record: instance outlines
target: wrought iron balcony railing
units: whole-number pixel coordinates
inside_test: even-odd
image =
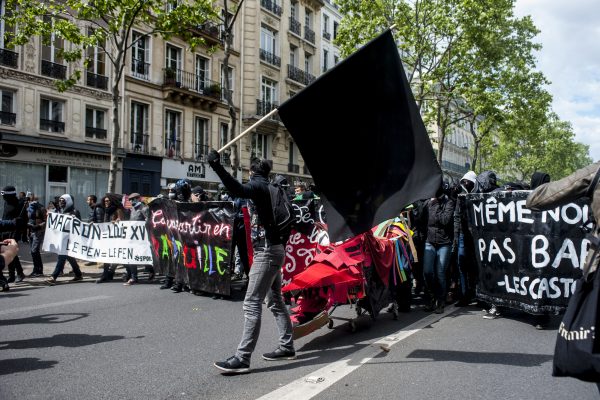
[[[103,140],[107,138],[107,130],[105,129],[97,128],[86,126],[86,137],[91,138]]]
[[[108,86],[108,77],[101,75],[88,71],[86,71],[86,84],[87,86],[92,87],[103,90],[107,90]]]
[[[42,60],[42,67],[41,71],[42,75],[50,77],[56,79],[62,79],[62,80],[66,79],[66,74],[67,68],[65,65],[54,63],[50,61],[46,60]]]
[[[296,164],[288,163],[288,172],[297,173],[299,173],[300,169],[300,166]]]
[[[259,116],[263,116],[267,114],[278,107],[278,104],[274,102],[270,103],[271,102],[266,102],[259,99],[256,100],[257,108],[256,114]],[[270,118],[273,120],[279,121],[280,120],[278,114],[273,114],[275,115]]]
[[[6,66],[14,68],[17,68],[18,64],[18,53],[15,52],[7,49],[4,49],[0,48],[0,65]]]
[[[134,152],[145,154],[149,154],[148,147],[148,142],[149,134],[140,132],[132,132],[130,139],[130,150]]]
[[[260,59],[267,62],[268,63],[276,66],[279,67],[281,66],[281,58],[272,53],[262,49],[260,49]]]
[[[41,130],[55,133],[63,133],[65,129],[65,123],[61,121],[57,121],[45,119],[40,118],[40,128]]]
[[[149,74],[150,72],[150,64],[138,59],[132,59],[131,69],[131,73],[134,77],[145,80],[149,80],[150,78]]]
[[[288,64],[288,78],[289,78],[297,82],[307,85],[311,83],[315,80],[314,76],[298,68]]]
[[[261,7],[279,16],[283,15],[282,14],[282,10],[281,6],[279,6],[275,0],[261,0]]]
[[[315,32],[307,26],[305,26],[304,29],[304,39],[311,43],[315,44]]]
[[[1,111],[0,112],[0,124],[14,126],[16,123],[16,113]]]
[[[325,30],[323,30],[323,38],[328,39],[326,40],[330,40],[331,38],[331,33]]]
[[[211,80],[205,79],[198,75],[178,69],[166,68],[163,70],[164,74],[164,80],[163,84],[166,86],[172,86],[184,89],[192,90],[200,93],[204,95],[212,97],[221,100],[222,89],[219,83]]]
[[[297,20],[292,17],[289,18],[290,22],[290,28],[289,30],[299,36],[301,35],[301,23]]]

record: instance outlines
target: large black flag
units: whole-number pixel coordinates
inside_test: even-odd
[[[279,115],[296,143],[325,203],[330,237],[335,241],[345,239],[367,231],[380,222],[398,215],[405,206],[417,200],[432,197],[440,185],[441,172],[407,80],[392,34],[389,30],[376,38],[279,107]]]

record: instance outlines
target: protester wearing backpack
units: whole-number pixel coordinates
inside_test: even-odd
[[[230,175],[220,163],[220,154],[212,149],[207,158],[210,165],[232,196],[250,199],[251,234],[254,251],[253,263],[250,269],[249,280],[243,307],[245,319],[243,334],[235,355],[224,361],[215,362],[214,366],[224,372],[237,374],[249,372],[251,355],[255,348],[260,332],[263,300],[267,299],[267,306],[274,315],[279,333],[279,346],[272,352],[263,354],[263,359],[271,361],[296,359],[296,355],[293,342],[293,329],[288,310],[285,305],[281,291],[282,280],[281,269],[285,255],[284,246],[288,237],[283,237],[276,223],[271,191],[268,176],[273,166],[270,160],[251,159],[249,183],[241,184]]]

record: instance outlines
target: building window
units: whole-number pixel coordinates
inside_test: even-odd
[[[166,2],[166,9],[167,13],[171,12],[175,10],[179,4],[179,1],[177,0],[169,0],[167,1]]]
[[[337,37],[338,30],[339,24],[338,22],[334,21],[333,24],[333,39],[335,40]]]
[[[339,62],[339,57],[338,55],[334,55],[334,65],[337,65]]]
[[[132,59],[131,72],[133,76],[140,79],[149,80],[150,78],[150,39],[147,35],[134,31],[132,35],[132,40],[133,44],[131,49]]]
[[[288,172],[297,173],[299,173],[299,166],[297,163],[297,149],[294,143],[295,142],[289,142],[289,147],[288,145],[289,151],[288,153],[289,155]]]
[[[228,68],[228,75],[229,93],[232,97],[233,99],[233,94],[234,88],[233,83],[234,83],[233,79],[233,75],[234,73],[233,69],[230,65]],[[226,100],[225,93],[226,88],[225,83],[225,70],[224,65],[221,65],[221,80],[220,82],[222,90],[222,100]]]
[[[277,102],[277,82],[271,80],[264,77],[263,76],[261,84],[261,100],[265,103],[272,104]]]
[[[293,1],[291,2],[290,11],[290,15],[293,20],[298,21],[299,19],[298,1]]]
[[[7,44],[12,38],[14,34],[14,27],[7,25],[7,24],[3,17],[8,16],[12,16],[12,10],[7,10],[6,0],[0,0],[0,48],[5,49],[10,48]]]
[[[106,111],[90,107],[86,107],[86,126],[85,137],[88,138],[105,140],[107,136],[107,131],[105,125],[105,112]]]
[[[196,55],[195,71],[196,79],[196,85],[195,89],[199,92],[209,86],[210,72],[210,60],[200,55]]]
[[[63,59],[60,55],[64,48],[64,40],[54,32],[50,32],[50,33],[42,37],[42,58],[41,71],[42,75],[57,79],[66,79],[66,67],[63,63]],[[46,21],[49,21],[48,17],[45,17]]]
[[[64,118],[63,114],[64,110],[64,102],[60,101],[41,98],[40,117],[40,130],[55,133],[63,133],[65,128]]]
[[[328,50],[324,49],[323,50],[323,72],[327,71],[329,69],[328,64],[329,53]]]
[[[14,113],[14,109],[15,93],[11,91],[5,90],[0,90],[2,98],[1,99],[0,120],[0,124],[14,126],[16,123],[16,113]]]
[[[268,154],[268,136],[263,134],[254,133],[252,137],[252,157],[263,158],[261,159],[266,159]]]
[[[277,66],[280,66],[280,59],[278,56],[279,50],[278,52],[277,32],[268,28],[269,27],[261,26],[260,47],[260,59]]]
[[[329,16],[325,14],[323,14],[323,37],[328,40],[332,37],[331,36],[329,32]]]
[[[135,102],[131,102],[131,109],[130,132],[130,140],[131,150],[138,152],[148,153],[148,130],[149,106],[146,104]]]
[[[294,66],[292,67],[297,67],[298,65],[298,49],[296,46],[292,45],[290,45],[290,65]]]
[[[182,64],[181,49],[172,45],[168,44],[166,46],[166,55],[165,66],[167,69],[174,70],[178,71],[182,69]]]
[[[226,145],[230,139],[229,136],[229,127],[227,123],[220,123],[219,138],[219,142],[220,144],[219,149]],[[230,156],[231,148],[227,148],[221,155],[221,158],[224,165],[231,165],[231,161]]]
[[[305,27],[311,29],[312,29],[312,12],[310,9],[306,8],[305,13]]]
[[[199,117],[195,118],[194,134],[194,138],[195,152],[194,150],[195,159],[199,161],[203,161],[208,153],[209,148],[208,143],[208,125],[209,121],[207,119]]]
[[[176,111],[166,110],[165,113],[165,146],[166,156],[171,158],[174,157],[181,157],[181,113]]]
[[[304,68],[305,66],[305,72],[310,74],[312,71],[312,55],[309,53],[305,53],[305,63]]]
[[[91,47],[88,47],[86,56],[87,60],[86,81],[86,85],[92,87],[104,90],[108,89],[108,78],[106,77],[105,54],[102,48],[104,46],[95,46]],[[94,30],[90,27],[88,30],[88,36],[94,35]]]

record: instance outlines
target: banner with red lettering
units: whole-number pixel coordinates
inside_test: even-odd
[[[529,191],[515,191],[459,196],[459,200],[465,202],[479,273],[477,297],[496,305],[512,307],[535,314],[561,312],[565,310],[570,297],[574,292],[576,280],[582,276],[582,270],[590,244],[581,228],[589,219],[589,205],[584,201],[579,200],[548,211],[538,212],[527,209],[525,205]]]
[[[214,202],[182,203],[167,199],[159,198],[149,204],[149,217],[146,222],[152,245],[155,269],[159,273],[174,277],[176,282],[184,283],[194,290],[223,295],[230,295],[232,244],[234,209],[232,202]]]

